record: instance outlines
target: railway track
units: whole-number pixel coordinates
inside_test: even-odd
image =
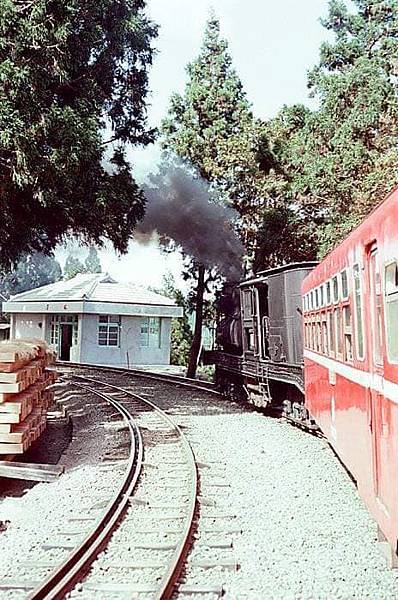
[[[64,560],[42,581],[35,586],[32,582],[22,583],[8,589],[31,590],[27,597],[32,600],[64,598],[79,582],[81,598],[87,592],[89,596],[94,592],[105,597],[136,596],[160,599],[171,598],[185,561],[194,527],[194,518],[197,505],[197,473],[195,461],[190,445],[178,425],[153,403],[128,389],[81,375],[75,375],[72,380],[82,391],[94,394],[107,402],[123,416],[130,433],[130,453],[124,478],[117,492],[98,518],[95,505],[79,518],[71,519],[75,526],[82,527],[88,523],[90,527]],[[124,583],[115,583],[103,576],[99,577],[95,572],[97,557],[106,546],[108,552],[115,536],[120,558],[112,561],[102,571],[102,575],[115,568],[121,572],[125,571]],[[162,447],[161,458],[157,464],[144,463],[145,442]],[[155,533],[167,541],[161,543],[151,541],[154,531],[152,524],[155,515],[157,524]],[[153,480],[162,482],[156,499],[152,500]],[[129,551],[133,547],[132,557],[139,555],[143,557],[139,561],[129,560]],[[165,515],[166,503],[173,507],[173,515]],[[136,578],[137,574],[145,579],[145,583]],[[68,544],[60,545],[67,550]],[[125,544],[119,540],[124,537]],[[145,558],[147,552],[151,559]],[[56,548],[56,543],[49,550]]]
[[[137,377],[149,380],[160,381],[167,383],[177,384],[187,388],[193,389],[220,396],[220,392],[216,388],[214,383],[188,378],[184,376],[174,374],[149,371],[141,369],[137,369],[100,365],[95,365],[87,363],[73,363],[69,361],[57,361],[56,365],[64,369],[83,369],[107,373],[117,373],[127,375],[131,377]]]

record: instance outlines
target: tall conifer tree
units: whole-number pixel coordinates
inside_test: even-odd
[[[319,240],[321,256],[347,234],[398,181],[398,37],[398,3],[394,0],[354,0],[355,10],[345,1],[333,0],[329,4],[329,13],[323,24],[334,36],[333,41],[322,43],[319,64],[310,72],[309,83],[312,94],[318,97],[320,105],[317,111],[303,113],[303,123],[283,143],[281,161],[291,180],[290,191],[302,207],[310,207],[315,220],[324,220],[325,224],[320,230]],[[286,122],[286,109],[275,119],[274,126],[280,130]]]

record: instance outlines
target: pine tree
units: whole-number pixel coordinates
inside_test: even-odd
[[[69,254],[66,259],[63,272],[63,277],[66,281],[74,277],[80,273],[87,273],[84,264],[76,257],[71,254]]]
[[[38,253],[31,255],[23,255],[14,268],[0,278],[0,290],[2,295],[7,298],[13,295],[32,289],[53,283],[61,279],[62,273],[60,265],[53,257]]]
[[[102,269],[100,260],[96,248],[92,245],[89,250],[88,254],[85,260],[84,267],[86,273],[101,273]]]
[[[350,9],[347,2],[332,0],[329,4],[329,14],[322,24],[334,34],[334,41],[322,44],[319,65],[309,74],[309,84],[313,94],[319,98],[319,110],[306,114],[301,127],[297,128],[284,146],[283,155],[284,168],[291,176],[291,189],[304,209],[308,209],[314,222],[325,222],[318,232],[321,256],[347,234],[391,188],[398,180],[398,40],[396,34],[398,27],[398,4],[393,0],[354,0],[355,10]]]
[[[233,67],[226,40],[220,37],[220,22],[213,14],[207,23],[201,50],[198,57],[187,67],[188,79],[184,95],[176,94],[172,96],[168,115],[162,122],[162,145],[168,154],[175,154],[196,168],[203,179],[212,185],[218,198],[235,209],[239,216],[237,227],[249,255],[252,255],[258,218],[258,206],[262,201],[259,181],[264,181],[264,173],[259,169],[261,157],[258,151],[262,137],[261,125],[254,120],[241,82]],[[188,368],[188,376],[195,377],[201,341],[204,293],[208,277],[203,266],[194,261],[189,267],[190,276],[196,288],[193,292],[196,301],[195,312],[195,328]]]
[[[169,274],[163,277],[163,287],[159,290],[154,291],[173,299],[177,305],[183,308],[183,314],[182,318],[178,318],[172,319],[171,334],[171,352],[170,359],[172,364],[186,367],[188,363],[190,349],[192,342],[192,334],[188,319],[189,309],[188,301],[177,287],[173,276]]]
[[[75,0],[24,0],[18,1],[0,0],[0,188],[1,192],[0,265],[7,267],[22,252],[49,251],[68,234],[74,233],[101,246],[104,237],[110,238],[117,250],[126,251],[129,237],[136,222],[143,216],[145,199],[132,177],[125,156],[126,143],[145,145],[153,140],[153,132],[146,129],[147,70],[152,60],[152,41],[156,34],[156,28],[145,16],[145,0],[100,0],[94,3]]]
[[[205,180],[213,185],[224,201],[235,209],[239,216],[237,227],[249,255],[251,255],[258,221],[258,209],[264,202],[263,192],[266,181],[261,167],[267,153],[264,129],[260,121],[254,119],[242,84],[234,68],[226,40],[220,37],[220,21],[213,14],[207,22],[201,50],[197,59],[187,66],[188,81],[183,95],[175,93],[171,99],[168,115],[162,122],[162,147],[176,154],[194,166]]]

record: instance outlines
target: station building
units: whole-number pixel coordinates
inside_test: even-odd
[[[57,350],[58,356],[61,360],[84,363],[120,366],[147,365],[168,365],[170,361],[171,319],[182,316],[182,309],[175,304],[173,300],[135,285],[118,283],[107,274],[79,274],[70,280],[58,282],[15,295],[2,305],[4,312],[9,313],[11,318],[11,338],[39,338],[44,339]]]

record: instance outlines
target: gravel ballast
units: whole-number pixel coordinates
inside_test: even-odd
[[[201,469],[202,483],[207,476],[212,480],[220,477],[232,487],[208,488],[202,494],[216,502],[215,508],[206,506],[203,510],[236,515],[237,519],[214,522],[219,526],[224,522],[226,528],[239,525],[243,534],[228,534],[221,537],[233,539],[233,549],[223,553],[194,546],[191,558],[233,558],[241,565],[239,572],[228,569],[187,569],[187,583],[224,582],[225,597],[230,600],[289,599],[305,600],[356,599],[389,600],[398,598],[398,572],[388,569],[377,543],[377,529],[349,476],[324,439],[312,436],[281,419],[272,418],[221,399],[180,389],[177,393],[163,383],[163,392],[156,401],[183,425],[198,460],[211,465],[209,470]]]
[[[121,455],[120,446],[128,444],[129,436],[121,417],[117,417],[115,410],[87,393],[81,394],[78,388],[74,390],[57,384],[57,397],[67,409],[73,421],[72,436],[58,463],[65,467],[65,473],[54,483],[37,483],[3,479],[0,494],[0,520],[6,524],[6,530],[0,533],[1,554],[0,567],[0,582],[40,582],[51,570],[50,565],[57,566],[68,554],[68,550],[58,549],[47,550],[42,547],[51,544],[77,544],[89,526],[85,523],[74,523],[71,519],[87,514],[87,510],[92,504],[108,501],[114,493],[126,468],[127,462],[122,459],[109,470],[106,459],[113,454]],[[53,462],[59,457],[59,444],[54,442],[50,448],[47,436],[52,434],[50,427],[32,449],[30,460]],[[28,593],[20,590],[0,591],[0,599],[21,599],[27,597]],[[128,448],[122,452],[128,457]],[[110,415],[117,418],[109,419]]]
[[[182,583],[196,585],[223,585],[227,600],[309,600],[362,599],[383,600],[398,599],[398,573],[388,569],[376,541],[377,529],[350,478],[324,439],[310,435],[277,418],[272,418],[214,396],[166,384],[136,380],[132,387],[165,409],[183,428],[200,463],[200,509],[195,540]],[[88,503],[83,497],[100,478],[107,476],[105,497],[120,475],[122,464],[104,470],[98,462],[116,443],[113,437],[103,436],[97,451],[94,442],[87,447],[78,440],[78,435],[61,460],[68,468],[66,475],[54,483],[37,485],[27,490],[23,497],[7,498],[5,489],[0,500],[0,519],[12,521],[1,535],[0,579],[17,579],[16,558],[22,560],[24,547],[36,547],[53,536],[71,513],[83,509]],[[80,422],[84,425],[87,412],[77,400],[70,401]],[[128,377],[96,374],[114,385],[131,382]],[[103,423],[104,413],[99,414],[93,400],[90,414]],[[20,595],[1,593],[0,598],[26,597],[26,593]],[[192,596],[197,600],[210,598],[209,593]],[[204,542],[212,542],[222,548],[209,548]],[[94,436],[94,431],[87,421],[87,427]],[[99,563],[94,572],[102,569]],[[188,597],[177,593],[175,597]]]

